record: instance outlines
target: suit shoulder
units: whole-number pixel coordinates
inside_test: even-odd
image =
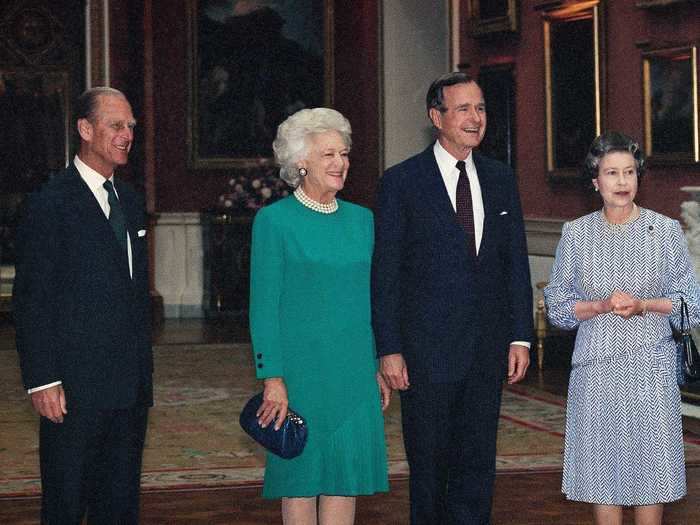
[[[423,158],[428,154],[432,154],[432,150],[426,150],[388,168],[383,175],[383,179],[398,179],[412,176],[414,174],[420,170],[420,165]]]
[[[514,173],[511,167],[503,162],[483,155],[474,151],[474,157],[475,163],[477,163],[489,170],[504,173],[511,175]]]
[[[64,199],[69,189],[75,181],[75,174],[70,171],[70,168],[62,171],[50,178],[27,196],[27,206],[33,207],[36,206],[48,206],[60,204]]]

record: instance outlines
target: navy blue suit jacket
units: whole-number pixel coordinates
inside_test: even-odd
[[[133,280],[129,274],[127,254],[120,247],[109,223],[92,192],[72,164],[67,169],[30,196],[17,235],[18,257],[13,295],[18,349],[24,385],[28,389],[62,380],[69,408],[79,406],[103,409],[124,408],[138,404],[152,405],[152,361],[147,252],[146,236],[138,237],[138,231],[147,229],[143,199],[130,186],[115,179],[115,184],[126,219],[132,247]]]
[[[509,344],[514,341],[531,341],[533,332],[532,296],[525,234],[517,184],[509,167],[473,152],[482,193],[485,215],[482,241],[477,259],[468,255],[465,232],[459,224],[440,173],[431,145],[423,152],[387,170],[381,180],[375,224],[375,246],[372,270],[372,319],[379,356],[401,353],[406,361],[410,382],[453,382],[467,378],[474,359],[480,359],[478,370],[490,370],[505,377]]]

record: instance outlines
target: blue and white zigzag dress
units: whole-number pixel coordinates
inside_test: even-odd
[[[549,318],[554,325],[567,329],[578,328],[569,383],[562,492],[571,500],[610,505],[645,505],[673,501],[683,497],[686,491],[679,389],[675,377],[675,348],[670,324],[678,328],[680,321],[680,296],[684,297],[689,306],[692,326],[700,324],[700,289],[692,267],[684,234],[678,222],[651,210],[640,209],[640,217],[627,225],[610,225],[598,211],[564,225],[550,281],[544,292]],[[626,320],[610,312],[582,322],[574,316],[574,304],[579,301],[604,300],[615,290],[621,290],[641,298],[669,298],[674,306],[669,316],[651,313]]]

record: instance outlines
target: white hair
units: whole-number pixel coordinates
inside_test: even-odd
[[[322,133],[333,130],[339,133],[346,147],[350,150],[351,144],[351,126],[348,120],[340,113],[334,109],[319,107],[321,108],[303,109],[296,112],[279,125],[276,138],[272,146],[274,151],[276,163],[280,166],[280,177],[291,186],[296,188],[301,183],[301,177],[298,172],[297,162],[306,158],[309,145],[307,139],[309,135]]]

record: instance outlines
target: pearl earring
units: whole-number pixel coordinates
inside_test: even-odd
[[[299,168],[298,171],[299,176],[304,177],[306,176],[308,172],[307,171],[306,169],[302,167],[303,168]]]

